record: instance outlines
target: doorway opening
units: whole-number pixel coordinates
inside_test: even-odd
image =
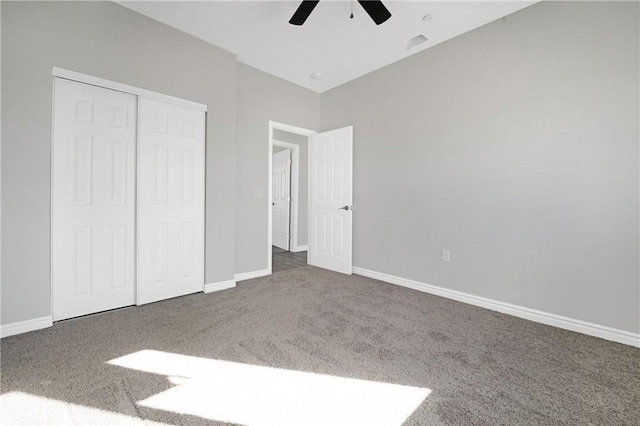
[[[307,265],[308,179],[308,158],[309,138],[315,131],[270,121],[269,126],[269,138],[268,229],[268,243],[267,252],[269,273],[298,268]]]

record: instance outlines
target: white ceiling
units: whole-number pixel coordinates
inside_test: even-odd
[[[236,54],[239,61],[317,92],[323,92],[430,47],[531,5],[537,1],[405,1],[383,0],[393,16],[386,22],[377,27],[357,2],[353,1],[354,19],[350,19],[351,1],[322,0],[302,27],[287,23],[301,2],[296,1],[117,1],[122,5],[217,46]],[[423,33],[429,40],[411,49],[406,48],[408,40]],[[310,78],[313,72],[322,72],[322,79]],[[431,13],[432,19],[425,22],[422,17]]]

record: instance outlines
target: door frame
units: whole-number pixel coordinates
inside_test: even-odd
[[[54,66],[52,69],[52,79],[56,77],[96,86],[108,89],[127,93],[141,97],[162,101],[207,112],[207,105],[156,92],[94,76]]]
[[[268,218],[267,241],[267,263],[268,275],[272,274],[273,213],[272,215],[273,191],[273,163],[272,159],[274,146],[280,146],[293,149],[292,154],[293,163],[291,172],[292,178],[291,197],[292,201],[290,230],[291,236],[290,251],[303,251],[302,247],[298,245],[297,239],[298,235],[297,229],[298,221],[298,207],[301,201],[298,199],[299,193],[299,146],[295,144],[279,141],[273,138],[273,130],[277,129],[307,137],[307,144],[309,144],[308,138],[312,135],[317,133],[316,131],[294,126],[273,121],[269,121],[268,154],[268,183],[267,190],[268,194],[267,201]],[[293,182],[297,182],[294,190]],[[308,198],[305,202],[308,204]],[[296,202],[292,203],[295,198]]]

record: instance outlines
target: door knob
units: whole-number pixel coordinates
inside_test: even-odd
[[[345,206],[338,209],[349,211],[350,209],[351,211],[351,206],[347,206],[349,205]]]

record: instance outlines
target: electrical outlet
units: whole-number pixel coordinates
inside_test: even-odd
[[[451,253],[449,250],[443,249],[442,252],[442,261],[448,263],[451,261]]]

